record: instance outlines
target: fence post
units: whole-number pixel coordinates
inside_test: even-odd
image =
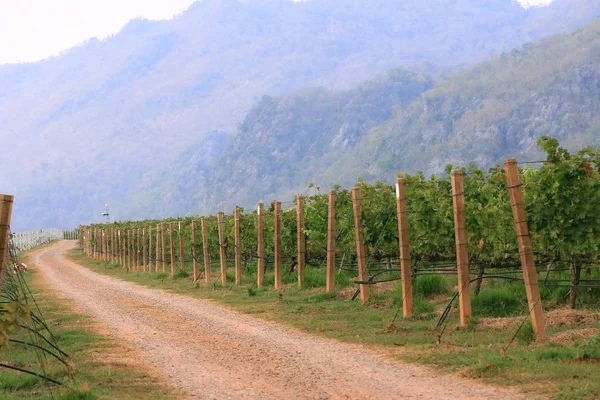
[[[142,260],[143,258],[142,265],[143,271],[146,272],[147,268],[147,245],[146,232],[146,228],[142,228]]]
[[[128,229],[127,232],[127,272],[131,271],[132,265],[132,243],[131,239],[132,233],[131,229]]]
[[[166,272],[166,267],[167,263],[166,256],[166,227],[165,223],[161,223],[161,232],[162,262],[162,272]]]
[[[467,327],[471,316],[471,296],[468,251],[468,242],[466,224],[466,215],[463,176],[463,171],[459,169],[452,170],[451,176],[453,203],[456,253],[458,280],[460,319],[461,326]]]
[[[275,290],[279,290],[282,285],[282,253],[281,228],[282,219],[281,214],[281,201],[275,201],[274,204],[274,286]]]
[[[197,221],[192,219],[191,226],[191,236],[192,234],[191,241],[192,248],[191,250],[192,254],[193,270],[193,281],[196,282],[198,278],[198,264],[197,255],[198,257],[197,250]]]
[[[119,228],[117,231],[117,255],[118,263],[119,263],[122,268],[123,266],[122,251],[122,247],[121,232]]]
[[[242,278],[241,255],[241,249],[240,226],[240,218],[241,210],[237,207],[234,212],[234,233],[235,255],[235,276],[236,284],[240,286]]]
[[[170,259],[171,275],[172,277],[175,273],[175,254],[174,233],[174,223],[170,221],[169,226],[169,241]]]
[[[359,280],[364,282],[368,280],[368,272],[366,262],[366,255],[365,251],[361,220],[362,218],[362,208],[361,206],[362,202],[361,189],[355,186],[352,191],[353,212],[354,216],[355,234],[358,263]],[[369,299],[369,289],[367,284],[359,284],[361,299],[364,305]]]
[[[136,270],[140,270],[142,266],[142,230],[141,228],[137,228],[137,237],[136,266]]]
[[[298,285],[300,288],[304,285],[305,277],[305,253],[306,249],[305,234],[305,227],[304,204],[304,198],[302,195],[298,195],[296,204],[297,214],[297,255],[298,277]]]
[[[327,267],[326,290],[327,293],[331,293],[335,290],[336,244],[336,199],[337,195],[336,190],[329,190],[328,207],[328,220],[327,243]]]
[[[220,261],[221,277],[221,281],[222,285],[226,285],[227,281],[226,272],[226,257],[224,243],[224,213],[220,211],[217,215],[218,227],[219,251]]]
[[[152,272],[153,260],[153,250],[154,246],[153,239],[153,230],[152,226],[148,226],[148,246],[147,257],[148,255],[147,264],[147,270],[148,272]]]
[[[257,208],[257,240],[258,244],[257,249],[258,256],[257,269],[257,287],[260,288],[262,287],[264,278],[265,262],[264,253],[264,203],[259,201]]]
[[[405,318],[412,314],[413,310],[412,272],[410,258],[410,247],[408,229],[407,207],[406,196],[406,178],[398,178],[396,181],[396,195],[399,242],[399,249],[401,268],[401,275],[403,310],[403,315]]]
[[[205,275],[205,282],[210,284],[210,278],[211,270],[209,252],[209,242],[207,226],[207,222],[205,218],[201,218],[202,241],[203,243],[203,256]]]
[[[5,261],[8,256],[9,252],[10,226],[11,222],[13,202],[14,202],[14,197],[11,195],[0,194],[0,273],[1,275],[4,265]]]
[[[185,273],[186,268],[185,267],[185,239],[183,234],[182,225],[181,221],[179,221],[179,250],[180,266],[180,270],[182,274]]]
[[[160,224],[157,224],[156,229],[156,240],[155,247],[156,245],[155,252],[155,273],[158,273],[159,271],[161,255],[160,248],[160,242],[161,238],[160,231]]]
[[[539,291],[536,267],[529,232],[521,188],[521,184],[518,169],[517,162],[515,158],[505,160],[505,170],[513,214],[523,272],[523,276],[528,300],[528,305],[532,322],[533,329],[537,340],[544,340],[546,336],[545,331],[545,319]]]

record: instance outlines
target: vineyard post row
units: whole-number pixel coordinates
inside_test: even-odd
[[[121,230],[112,229],[109,234],[92,226],[82,227],[79,236],[81,246],[89,258],[117,261],[129,271],[152,271],[152,228],[148,228],[148,240],[144,231],[137,230],[138,242],[130,240],[136,229],[126,229],[127,244]],[[545,337],[545,324],[527,221],[516,159],[505,160],[506,177],[517,236],[532,325],[537,339],[542,341]],[[458,281],[460,324],[467,327],[471,314],[471,300],[467,232],[465,218],[465,200],[462,170],[456,169],[451,175]],[[403,304],[403,314],[406,318],[413,313],[413,300],[407,211],[406,180],[400,177],[396,182],[396,201]],[[352,190],[352,198],[360,293],[362,302],[367,303],[369,299],[369,274],[365,251],[362,224],[362,202],[361,189],[355,186]],[[330,190],[329,195],[327,226],[327,267],[326,292],[332,292],[335,286],[336,190]],[[304,215],[304,197],[298,194],[296,201],[298,283],[301,288],[305,277],[305,255],[306,251]],[[263,201],[257,204],[257,288],[264,285],[265,258],[264,240],[265,214]],[[275,201],[274,206],[274,249],[275,289],[281,289],[281,202]],[[166,271],[166,251],[165,222],[156,225],[155,273],[158,269],[162,260],[162,272]],[[234,212],[235,268],[235,284],[241,284],[240,209],[236,208]],[[217,217],[218,221],[220,276],[222,284],[227,284],[223,221],[224,214],[220,212]],[[206,218],[200,218],[205,282],[209,284],[211,272]],[[171,276],[176,274],[175,237],[174,222],[169,222],[169,239]],[[200,279],[196,242],[196,221],[192,221],[192,250],[194,283]],[[184,247],[181,223],[179,221],[179,270],[185,272]],[[109,242],[108,237],[116,239]]]

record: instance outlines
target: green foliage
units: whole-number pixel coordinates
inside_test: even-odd
[[[575,154],[561,147],[555,139],[543,136],[538,143],[548,156],[539,168],[523,168],[519,171],[536,262],[585,265],[584,272],[592,279],[600,277],[599,261],[600,247],[600,151],[587,147]],[[518,266],[520,262],[510,201],[504,169],[496,165],[486,172],[471,164],[463,170],[467,233],[470,263],[485,269]],[[444,175],[425,178],[424,173],[400,174],[406,181],[407,215],[413,272],[446,264],[456,258],[451,172],[453,167],[449,164]],[[362,209],[360,220],[369,267],[373,270],[379,266],[393,266],[398,258],[398,233],[397,208],[394,187],[380,182],[370,184],[360,178],[356,186],[361,189]],[[305,228],[307,267],[305,273],[305,288],[325,287],[324,265],[326,261],[329,196],[311,184],[312,195],[305,197]],[[338,188],[335,202],[336,214],[336,265],[355,267],[357,258],[351,191]],[[522,312],[525,295],[522,283],[495,286],[494,279],[481,294],[474,298],[474,307],[482,316],[505,316]],[[230,281],[235,249],[233,216],[225,215],[223,226],[223,243],[219,242],[217,216],[204,217],[206,236],[199,230],[195,239],[197,258],[203,267],[204,250],[200,243],[207,240],[209,256],[214,270],[219,263],[219,249],[224,248]],[[293,285],[297,280],[297,271],[287,272],[297,262],[297,207],[289,201],[281,216],[282,221],[283,283]],[[257,211],[240,214],[240,244],[245,282],[254,281],[257,267]],[[157,223],[175,226],[172,234],[178,259],[178,239],[183,237],[187,258],[192,245],[191,224],[198,217],[187,217],[179,220],[124,222],[96,226],[123,230],[155,228]],[[264,209],[264,237],[267,271],[265,285],[271,286],[274,251],[274,208],[272,204]],[[439,276],[422,276],[415,280],[415,293],[425,298],[449,292],[448,281]],[[544,300],[553,299],[558,304],[565,301],[564,295],[568,289],[555,289],[542,285],[541,292]],[[339,287],[344,287],[357,277],[355,270],[337,275]],[[574,279],[575,272],[550,275],[550,279]],[[598,294],[582,291],[580,298],[593,300]],[[129,250],[133,253],[141,251],[136,240],[132,240]],[[166,256],[170,263],[170,230],[168,228]],[[187,273],[177,273],[175,279],[187,278]]]
[[[10,335],[19,332],[21,324],[28,322],[31,317],[31,313],[29,304],[15,300],[3,305],[0,311],[0,349],[9,343],[8,342]]]
[[[480,294],[472,298],[472,303],[473,313],[477,315],[491,317],[505,317],[515,315],[521,315],[527,311],[526,302],[526,298],[521,297],[515,291],[511,291],[509,287],[504,286],[500,287],[486,288]]]
[[[415,279],[413,286],[413,291],[415,295],[421,295],[426,298],[431,297],[436,295],[447,294],[449,290],[448,283],[447,279],[442,276],[436,275],[430,275],[426,276],[421,276]]]

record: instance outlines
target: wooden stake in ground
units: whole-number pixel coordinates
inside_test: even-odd
[[[159,271],[160,262],[159,262],[161,258],[160,247],[160,242],[161,238],[160,231],[160,224],[157,224],[156,231],[156,242],[155,247],[156,245],[155,254],[155,272],[158,273]]]
[[[199,272],[197,245],[197,221],[192,219],[191,226],[191,233],[192,237],[191,240],[192,248],[193,270],[193,281],[195,282],[198,280]]]
[[[161,237],[162,257],[162,273],[166,272],[166,266],[167,262],[166,257],[166,225],[163,223],[161,223]]]
[[[179,224],[179,228],[178,232],[179,236],[179,248],[180,270],[183,275],[184,274],[186,270],[185,265],[185,239],[184,234],[182,228],[182,224],[180,220]]]
[[[219,212],[217,216],[218,224],[219,249],[220,260],[221,274],[221,281],[222,285],[226,285],[227,281],[226,276],[226,259],[224,237],[224,212]]]
[[[121,231],[119,230],[117,230],[117,238],[118,252],[117,256],[118,260],[118,262],[122,268],[124,266],[123,259],[123,251],[122,246]]]
[[[327,267],[326,290],[327,293],[332,293],[335,289],[336,246],[336,197],[337,195],[336,190],[330,190],[328,200],[328,220],[327,243]]]
[[[451,179],[452,187],[456,251],[458,282],[459,300],[460,320],[461,326],[467,327],[471,316],[471,296],[469,267],[468,250],[468,243],[466,223],[466,215],[463,176],[463,170],[457,169],[452,171]]]
[[[275,201],[274,204],[274,286],[275,290],[281,289],[282,283],[282,254],[281,225],[281,201]]]
[[[234,212],[234,234],[235,256],[235,279],[237,285],[241,285],[242,277],[241,254],[241,249],[240,226],[240,218],[241,210],[237,207]]]
[[[257,208],[257,240],[258,244],[257,249],[258,256],[257,269],[257,287],[260,288],[262,287],[264,279],[265,262],[264,253],[264,203],[259,201]]]
[[[413,311],[412,275],[410,257],[410,247],[408,231],[407,203],[406,198],[406,179],[399,177],[396,181],[396,194],[397,212],[399,239],[399,252],[400,256],[401,270],[403,305],[403,315],[405,318],[411,315]]]
[[[129,272],[132,268],[132,256],[133,258],[132,251],[132,241],[131,236],[132,238],[132,232],[130,228],[127,232],[127,271]]]
[[[141,228],[138,228],[137,231],[136,260],[136,270],[141,270],[142,256],[141,252],[142,248],[142,241]]]
[[[170,259],[171,275],[173,276],[175,273],[175,253],[174,232],[174,223],[170,221],[169,226],[169,239]]]
[[[305,234],[305,227],[304,204],[304,197],[298,194],[296,203],[297,219],[297,255],[298,277],[298,285],[300,288],[303,287],[305,279],[305,253],[306,249]]]
[[[516,159],[512,158],[505,161],[505,169],[515,225],[523,271],[523,275],[533,329],[537,340],[544,340],[546,336],[545,329],[545,319],[539,291],[537,275],[534,258],[522,194],[519,173]]]
[[[142,227],[142,236],[141,234],[142,240],[142,269],[145,273],[146,272],[147,260],[147,248],[146,233],[146,229]]]
[[[207,226],[207,222],[205,218],[201,218],[202,242],[203,240],[203,255],[205,274],[205,282],[209,284],[211,277],[211,270],[209,252],[209,242]]]
[[[0,275],[1,275],[5,262],[8,257],[9,253],[10,228],[12,213],[12,209],[14,200],[14,196],[10,195],[0,194]]]
[[[148,227],[148,242],[149,240],[148,247],[148,259],[147,270],[148,272],[152,272],[153,260],[153,234],[152,227]]]
[[[356,246],[358,263],[359,281],[368,281],[368,271],[366,263],[366,254],[364,245],[364,241],[362,229],[362,200],[361,189],[357,187],[352,189],[352,196],[355,232]],[[369,289],[367,284],[359,284],[361,299],[364,305],[369,299]]]

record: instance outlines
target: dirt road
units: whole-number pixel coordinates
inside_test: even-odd
[[[74,242],[64,241],[38,251],[32,257],[34,267],[40,271],[46,283],[77,303],[81,311],[92,316],[118,339],[139,350],[138,354],[156,367],[166,381],[186,394],[187,398],[202,399],[389,399],[412,398],[437,399],[506,399],[518,397],[514,392],[481,385],[452,375],[438,375],[429,369],[388,360],[376,353],[362,348],[312,336],[281,325],[261,321],[226,309],[210,301],[192,298],[145,287],[98,274],[66,259],[64,253],[74,246]]]

